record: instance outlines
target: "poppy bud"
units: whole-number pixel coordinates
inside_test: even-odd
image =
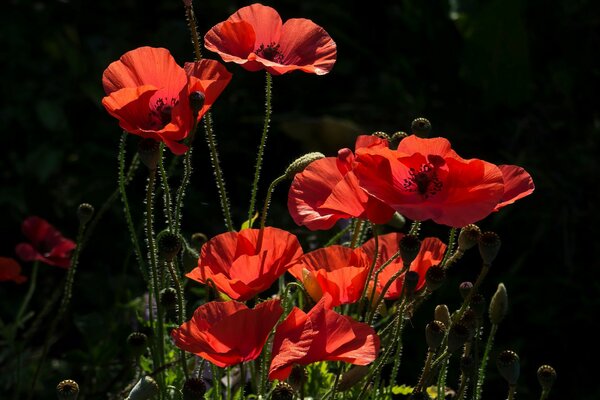
[[[543,365],[538,368],[537,373],[537,377],[538,381],[544,392],[549,392],[557,376],[555,369],[549,365]]]
[[[485,313],[485,308],[486,304],[485,299],[481,294],[477,293],[475,293],[471,298],[470,304],[469,305],[471,310],[473,310],[477,318],[480,319],[482,318],[484,313]]]
[[[417,118],[412,121],[411,126],[411,130],[412,134],[414,134],[419,137],[424,138],[428,137],[430,133],[432,128],[431,124],[429,120],[425,118]]]
[[[361,379],[368,375],[370,368],[369,366],[355,365],[342,375],[340,382],[338,386],[338,390],[343,391],[349,390],[361,381]]]
[[[466,282],[462,282],[459,286],[459,291],[463,300],[467,298],[469,295],[473,287],[473,283],[469,281],[464,281]]]
[[[436,306],[434,313],[434,319],[440,321],[446,326],[450,326],[450,313],[448,307],[443,304],[441,305]]]
[[[291,163],[287,168],[285,172],[285,176],[289,179],[293,179],[294,175],[301,172],[310,164],[314,161],[320,159],[325,158],[325,155],[319,152],[312,152],[304,155],[298,158]]]
[[[417,236],[413,235],[404,235],[400,240],[399,245],[400,253],[405,269],[409,266],[416,257],[420,251],[421,243]]]
[[[414,293],[416,288],[419,281],[419,274],[415,271],[407,271],[405,275],[404,282],[404,288],[405,294],[409,299]]]
[[[271,398],[274,400],[293,400],[294,396],[294,391],[292,387],[288,384],[284,382],[279,382],[281,383],[278,383],[274,390],[273,390]]]
[[[76,400],[78,396],[79,392],[79,387],[77,383],[73,380],[68,379],[62,381],[57,385],[56,390],[57,396],[59,400]]]
[[[497,360],[497,367],[499,372],[508,383],[510,385],[516,385],[520,372],[520,361],[518,355],[514,351],[508,350],[504,350],[498,355]]]
[[[446,331],[446,327],[444,323],[440,321],[435,320],[426,325],[426,340],[429,350],[429,351],[433,351],[438,348],[443,340]]]
[[[489,308],[489,317],[492,324],[497,325],[503,320],[507,313],[508,309],[508,301],[507,292],[505,287],[502,282],[497,286],[497,290],[492,297]]]
[[[461,357],[460,362],[460,368],[461,372],[466,376],[470,376],[473,375],[476,370],[476,365],[475,361],[473,357],[469,355],[466,355]]]
[[[127,400],[149,400],[154,396],[159,393],[159,386],[153,378],[149,376],[145,376],[139,380],[133,388],[126,399]]]
[[[479,246],[479,251],[484,264],[489,265],[493,262],[497,255],[499,251],[501,245],[501,241],[499,236],[494,232],[489,231],[481,234],[478,242]]]
[[[85,203],[83,203],[78,206],[77,212],[77,216],[79,220],[80,224],[84,225],[88,223],[91,219],[94,213],[94,208],[91,204]]]
[[[454,353],[458,350],[465,344],[469,337],[470,331],[467,326],[459,322],[452,325],[449,331],[447,344],[448,348],[448,352]]]
[[[133,354],[137,357],[143,354],[146,349],[148,339],[147,335],[141,332],[132,332],[127,338],[127,343],[131,350]]]
[[[431,291],[438,289],[444,282],[446,277],[446,273],[444,269],[438,265],[435,265],[430,267],[427,271],[425,276],[427,288]]]
[[[478,244],[479,238],[481,234],[481,230],[477,225],[473,224],[469,224],[461,228],[458,239],[458,246],[459,250],[463,251],[463,252],[473,247]]]
[[[193,91],[189,96],[189,103],[193,113],[196,116],[200,111],[204,105],[205,101],[205,94],[199,91]]]
[[[151,138],[142,138],[138,143],[138,154],[143,164],[150,170],[155,170],[157,167],[159,156],[159,149],[160,147],[159,142]]]
[[[182,388],[183,400],[198,400],[203,399],[206,391],[206,384],[201,377],[191,377],[186,380]]]
[[[174,259],[181,248],[181,241],[178,235],[167,230],[164,230],[157,235],[157,243],[159,256],[165,260],[170,261]]]
[[[298,364],[294,364],[291,371],[290,375],[288,379],[289,384],[296,390],[299,391],[300,389],[308,379],[308,375],[306,370],[303,365]]]
[[[197,232],[197,233],[192,234],[191,238],[190,243],[194,250],[199,251],[201,250],[202,245],[208,241],[208,237],[203,233],[201,233]]]

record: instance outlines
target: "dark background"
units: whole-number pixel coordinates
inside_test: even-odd
[[[591,0],[390,1],[348,2],[347,0],[263,2],[278,9],[283,19],[305,16],[324,27],[338,44],[338,61],[330,74],[319,77],[298,72],[273,78],[273,116],[258,201],[261,205],[267,183],[281,174],[291,160],[309,151],[320,151],[331,157],[340,147],[352,147],[357,133],[408,131],[414,117],[431,119],[434,135],[447,137],[461,156],[481,158],[499,164],[517,164],[529,170],[536,184],[535,193],[479,223],[483,230],[495,230],[502,238],[502,250],[481,291],[490,298],[499,282],[504,282],[509,292],[510,312],[497,334],[495,351],[511,348],[521,355],[520,399],[539,398],[535,372],[541,364],[552,364],[559,374],[550,399],[598,399],[600,392],[587,362],[596,343],[599,300],[598,259],[596,255],[599,115],[597,105],[599,65],[593,61],[599,49],[600,19],[597,3]],[[21,220],[30,215],[42,216],[72,239],[77,233],[76,206],[84,201],[99,207],[116,188],[119,124],[102,108],[102,70],[126,51],[145,45],[168,48],[180,64],[194,59],[181,1],[8,1],[3,4],[0,19],[2,70],[0,121],[2,140],[0,208],[2,219],[0,255],[14,257],[14,246],[25,239],[20,231]],[[52,398],[55,383],[70,376],[76,378],[89,398],[106,398],[103,391],[118,372],[122,344],[132,328],[133,305],[143,289],[132,257],[121,207],[117,200],[99,224],[81,258],[69,318],[59,326],[58,341],[51,350],[52,369],[44,370],[37,398]],[[235,76],[213,108],[216,134],[236,227],[246,218],[254,156],[261,135],[264,100],[264,73],[250,73],[233,64],[226,65]],[[199,231],[211,236],[224,230],[206,147],[198,136],[193,159],[195,168],[185,205],[183,229],[186,234]],[[469,255],[451,271],[449,284],[425,305],[409,330],[402,370],[409,385],[421,367],[425,349],[420,335],[436,304],[460,305],[456,287],[461,281],[475,279],[479,261]],[[224,2],[195,1],[200,34],[249,2]],[[65,271],[43,265],[32,307],[39,310],[62,284]],[[292,230],[305,242],[311,234],[293,225],[285,207],[286,188],[280,186],[275,192],[269,223]],[[0,284],[1,318],[9,322],[27,288],[7,282]],[[484,399],[504,399],[507,393],[491,359]],[[140,171],[129,188],[135,219],[140,220],[145,179]],[[8,390],[10,364],[4,360],[1,392]],[[441,234],[435,226],[424,224],[423,234]],[[33,356],[42,339],[38,337],[27,351]],[[136,138],[127,141],[131,155]],[[31,266],[23,263],[24,274],[29,275]],[[215,54],[203,51],[205,57],[218,59]]]

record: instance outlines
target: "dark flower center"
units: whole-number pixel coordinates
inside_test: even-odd
[[[442,190],[443,184],[437,177],[436,168],[432,163],[421,164],[420,169],[410,168],[409,171],[409,177],[404,179],[402,185],[404,189],[409,192],[415,192],[421,194],[426,199]]]
[[[276,42],[272,42],[267,45],[261,44],[255,51],[256,54],[265,59],[279,63],[282,63],[284,57],[282,53],[279,49],[281,45],[274,43]]]
[[[167,124],[171,122],[171,116],[173,107],[178,104],[178,100],[175,98],[171,98],[170,100],[162,98],[156,100],[155,105],[151,105],[151,110],[149,114],[149,124],[151,129],[160,129],[164,128]]]

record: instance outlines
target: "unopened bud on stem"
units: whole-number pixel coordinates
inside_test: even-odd
[[[298,158],[291,163],[286,170],[285,173],[286,178],[293,179],[294,175],[301,172],[310,164],[315,161],[319,159],[325,158],[325,155],[319,152],[312,152],[304,155]]]
[[[497,325],[503,320],[507,313],[508,309],[508,298],[506,288],[503,283],[500,283],[497,288],[497,289],[490,302],[489,311],[489,317],[492,324]]]

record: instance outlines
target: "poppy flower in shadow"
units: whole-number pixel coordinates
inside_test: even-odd
[[[333,245],[312,251],[303,255],[289,270],[294,277],[302,282],[308,292],[315,301],[319,301],[324,294],[328,294],[334,307],[343,304],[350,304],[356,302],[360,297],[367,279],[370,265],[369,256],[360,248],[354,249],[339,245]]]
[[[22,224],[22,232],[29,241],[29,243],[19,243],[15,250],[19,258],[24,261],[39,261],[49,265],[56,266],[68,269],[71,265],[71,254],[76,246],[75,242],[62,236],[62,234],[45,220],[36,216],[31,216],[24,220]]]
[[[370,195],[358,185],[358,180],[353,172],[354,155],[349,148],[340,149],[337,157],[328,157],[319,159],[311,163],[301,172],[295,175],[288,194],[288,210],[296,224],[305,226],[311,230],[324,230],[332,228],[339,219],[354,217],[369,220],[374,223],[381,224],[388,222],[392,217],[394,210],[379,200]],[[360,135],[356,141],[355,148],[388,148],[388,141],[374,136]]]
[[[420,249],[418,254],[411,264],[409,270],[419,273],[419,279],[415,290],[418,291],[425,285],[425,276],[428,269],[432,266],[437,265],[442,261],[447,246],[437,238],[429,237],[422,240]],[[377,260],[374,271],[377,271],[382,265],[385,262],[398,252],[400,240],[405,234],[394,232],[378,236],[378,247]],[[379,273],[377,282],[375,286],[379,293],[393,275],[403,268],[403,262],[400,256],[388,265]],[[391,284],[384,297],[386,299],[397,299],[401,296],[404,280],[404,274],[402,274]],[[363,244],[361,247],[369,256],[371,260],[374,254],[375,246],[375,240],[372,238]]]
[[[27,277],[21,274],[21,266],[17,261],[12,258],[6,257],[0,257],[0,282],[5,281],[13,281],[19,284],[27,281]]]
[[[242,303],[235,301],[218,302],[214,301],[205,304],[196,309],[192,318],[171,332],[171,336],[177,347],[206,359],[219,367],[225,367],[256,359],[260,354],[270,334],[283,312],[279,300],[269,300],[256,305],[252,310]]]
[[[276,279],[284,273],[303,253],[301,246],[296,236],[286,231],[271,227],[265,227],[261,243],[258,244],[260,229],[244,229],[238,232],[228,232],[215,236],[202,246],[198,262],[198,266],[185,275],[191,279],[206,284],[210,281],[220,290],[235,300],[244,301],[269,288]]]
[[[355,321],[351,317],[338,314],[331,309],[331,299],[326,294],[307,314],[295,306],[285,320],[277,326],[273,343],[272,357],[269,373],[269,380],[279,379],[284,381],[290,374],[294,364],[306,365],[321,361],[342,361],[357,365],[367,365],[374,361],[379,351],[380,343],[379,338],[373,328],[367,324]]]
[[[431,219],[436,223],[458,228],[478,221],[489,215],[502,200],[505,189],[503,174],[499,167],[491,163],[478,159],[463,159],[452,149],[449,141],[444,138],[431,138],[425,139],[412,135],[402,139],[396,150],[381,148],[358,148],[354,171],[359,181],[360,186],[373,196],[386,203],[401,214],[413,220],[422,221]]]
[[[216,25],[207,32],[204,39],[206,48],[219,54],[225,62],[233,62],[239,64],[248,71],[257,71],[263,69],[274,75],[280,75],[291,71],[298,70],[319,75],[327,74],[333,67],[337,54],[336,44],[325,30],[308,19],[300,18],[289,19],[284,24],[276,9],[256,3],[242,8],[230,16],[227,20]]]
[[[102,82],[107,96],[103,98],[102,103],[107,111],[118,120],[121,128],[129,133],[163,142],[176,156],[185,153],[189,147],[180,142],[186,138],[196,122],[205,114],[230,81],[231,75],[222,64],[214,60],[204,59],[194,63],[186,63],[184,68],[180,67],[166,48],[141,47],[126,53],[117,61],[110,64],[103,74]],[[190,103],[190,95],[196,92],[203,93],[204,103],[194,118],[195,111]]]

